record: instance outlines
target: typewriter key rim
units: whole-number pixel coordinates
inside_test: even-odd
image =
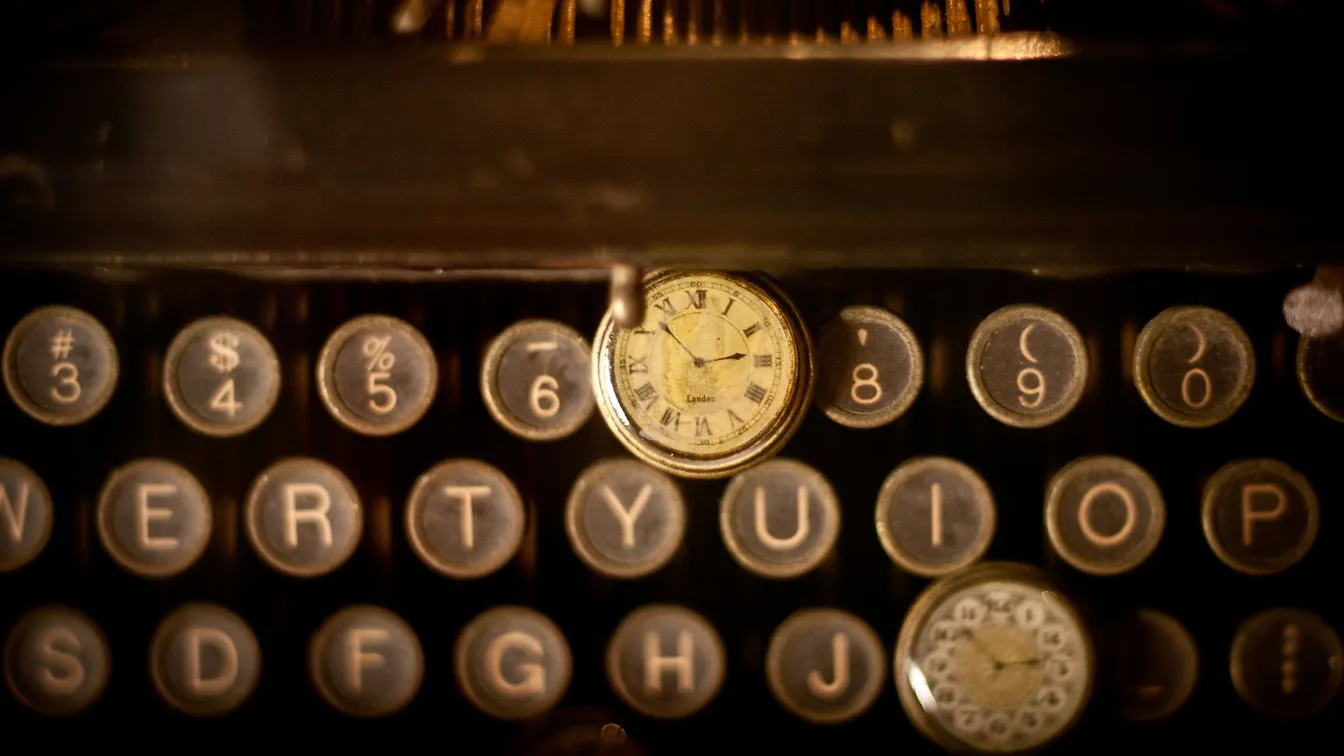
[[[1090,368],[1090,358],[1081,334],[1069,319],[1055,310],[1036,304],[1015,304],[1003,307],[986,316],[974,330],[966,354],[966,374],[971,391],[978,404],[993,418],[1006,425],[1023,429],[1035,429],[1052,425],[1069,415],[1078,405],[1086,390]],[[1068,345],[1074,360],[1074,368],[1064,395],[1052,409],[1035,414],[1023,414],[1001,405],[991,396],[981,368],[983,353],[991,338],[1004,328],[1024,319],[1033,319],[1043,322],[1061,335]]]
[[[1034,753],[1054,745],[1082,719],[1091,701],[1097,683],[1096,649],[1091,629],[1079,608],[1069,596],[1061,591],[1045,571],[1032,565],[1010,562],[984,562],[935,580],[918,595],[903,619],[896,643],[892,662],[893,678],[903,710],[919,732],[936,744],[954,753]],[[977,748],[950,732],[927,711],[903,673],[905,667],[919,667],[911,660],[911,653],[922,637],[936,610],[952,597],[971,587],[993,583],[1015,583],[1041,592],[1070,622],[1083,649],[1082,660],[1087,678],[1077,698],[1077,703],[1070,717],[1055,728],[1054,733],[1028,748],[991,750]]]
[[[826,725],[836,725],[853,721],[868,712],[876,702],[885,684],[888,670],[885,645],[870,624],[857,615],[834,607],[811,607],[800,609],[790,614],[773,632],[768,642],[765,663],[768,687],[780,705],[796,716],[810,723]],[[875,664],[865,687],[854,697],[854,701],[847,707],[830,712],[810,711],[799,705],[788,693],[783,683],[783,654],[793,633],[811,625],[828,623],[841,624],[863,639],[861,643],[871,651]]]
[[[1207,542],[1218,559],[1237,572],[1252,576],[1264,576],[1278,574],[1298,564],[1312,550],[1319,532],[1320,517],[1318,496],[1306,477],[1285,463],[1273,458],[1238,459],[1227,463],[1212,475],[1204,486],[1201,498],[1201,514],[1202,528]],[[1239,475],[1266,472],[1279,477],[1290,485],[1302,498],[1307,511],[1307,522],[1301,538],[1296,546],[1263,566],[1254,565],[1240,560],[1224,546],[1217,532],[1216,521],[1218,500],[1223,488]]]
[[[528,525],[526,504],[515,484],[502,470],[482,460],[467,458],[451,458],[438,463],[418,477],[406,501],[404,524],[411,548],[425,565],[440,575],[459,580],[472,580],[482,578],[497,572],[516,557],[526,537]],[[516,526],[508,540],[508,545],[489,560],[480,562],[475,567],[465,568],[448,562],[434,551],[422,530],[423,515],[431,494],[431,488],[447,471],[468,470],[495,480],[510,503],[515,517]]]
[[[1144,402],[1157,416],[1174,425],[1187,428],[1205,428],[1220,424],[1234,415],[1246,402],[1254,386],[1257,370],[1255,352],[1249,337],[1239,323],[1221,311],[1210,307],[1178,305],[1165,309],[1152,318],[1139,333],[1135,341],[1132,368],[1134,384]],[[1179,412],[1170,406],[1157,395],[1149,371],[1149,364],[1158,340],[1168,328],[1184,320],[1215,325],[1231,337],[1242,357],[1244,368],[1236,389],[1211,412],[1197,415]]]
[[[811,405],[815,381],[814,351],[810,336],[796,307],[779,285],[760,273],[741,274],[699,269],[663,269],[648,271],[641,283],[641,292],[650,310],[650,293],[657,288],[673,285],[680,279],[708,279],[745,292],[757,300],[776,322],[783,344],[793,360],[793,368],[786,388],[790,393],[773,418],[761,421],[761,430],[755,432],[747,444],[729,446],[726,450],[700,455],[679,452],[658,444],[653,434],[644,430],[625,408],[617,384],[619,336],[626,330],[616,325],[611,309],[604,314],[593,341],[592,384],[598,410],[611,432],[634,456],[672,475],[690,479],[714,479],[725,478],[772,457],[778,453],[799,428]]]
[[[48,510],[45,525],[27,554],[18,560],[7,562],[0,560],[0,575],[15,572],[34,562],[42,553],[50,541],[54,529],[55,507],[48,488],[43,480],[26,464],[10,457],[0,457],[0,469],[8,468],[20,477],[26,477],[31,485],[35,487],[36,491],[45,502]],[[29,497],[35,492],[30,490]]]
[[[20,615],[9,631],[0,654],[0,663],[7,688],[16,700],[29,709],[44,716],[63,718],[75,716],[93,707],[105,694],[112,671],[112,653],[106,634],[86,613],[70,605],[57,603],[39,606]],[[24,694],[21,686],[16,683],[12,660],[17,645],[20,641],[20,631],[44,618],[53,616],[64,618],[75,624],[83,624],[97,642],[98,653],[101,657],[102,667],[101,679],[95,689],[84,702],[73,708],[57,711],[48,710],[39,706]]]
[[[185,467],[165,458],[155,457],[134,460],[118,467],[109,474],[98,496],[94,515],[98,536],[107,553],[127,572],[144,578],[165,579],[179,575],[196,565],[208,549],[214,535],[213,506],[208,493],[195,475]],[[196,510],[195,514],[204,524],[199,544],[189,551],[182,553],[175,562],[158,566],[145,566],[127,552],[112,531],[110,519],[114,513],[114,495],[124,483],[123,478],[143,470],[159,470],[167,477],[175,478],[180,482],[185,481],[191,493],[178,497]]]
[[[244,526],[253,551],[260,559],[273,569],[289,577],[311,579],[331,574],[346,564],[358,549],[364,534],[364,508],[357,489],[345,474],[333,465],[315,457],[290,456],[282,458],[269,465],[256,476],[249,488],[243,513]],[[309,568],[297,567],[282,560],[272,553],[269,541],[260,533],[261,495],[278,470],[296,466],[319,467],[343,488],[355,512],[349,545],[334,553],[324,564]]]
[[[909,363],[909,371],[905,387],[889,405],[875,412],[860,414],[842,408],[831,402],[818,391],[814,394],[814,400],[828,418],[845,427],[856,429],[872,429],[890,424],[907,413],[916,401],[923,387],[925,366],[923,350],[917,336],[905,320],[886,308],[870,305],[850,305],[841,310],[827,326],[818,342],[819,355],[825,353],[827,340],[853,322],[876,323],[890,330],[904,344]],[[822,366],[819,370],[827,370],[831,366]]]
[[[371,603],[359,603],[339,609],[324,620],[309,638],[306,655],[308,678],[322,699],[329,705],[341,713],[364,720],[373,720],[392,715],[406,708],[417,698],[423,685],[425,674],[425,656],[423,644],[411,625],[395,612],[380,605]],[[354,615],[374,616],[404,632],[414,656],[414,675],[403,697],[373,710],[363,710],[347,706],[331,689],[322,670],[322,653],[328,646],[329,636],[337,630],[341,622]]]
[[[820,471],[799,460],[791,458],[774,458],[742,471],[729,482],[720,498],[718,518],[722,540],[736,562],[743,568],[759,577],[775,580],[786,580],[800,577],[817,568],[834,554],[841,528],[842,509],[836,492]],[[741,541],[734,521],[735,507],[746,487],[771,474],[783,474],[816,493],[821,507],[826,513],[821,531],[817,540],[817,548],[802,560],[792,563],[771,563],[755,557]],[[759,476],[754,482],[752,476]]]
[[[0,353],[0,375],[11,398],[24,413],[41,423],[57,427],[78,425],[90,420],[101,412],[111,401],[119,380],[120,362],[116,344],[110,333],[97,318],[83,310],[65,305],[49,305],[35,309],[20,320],[11,330]],[[63,318],[80,322],[106,344],[108,354],[106,387],[101,395],[83,409],[73,413],[61,413],[42,407],[29,397],[21,384],[17,368],[18,350],[31,331],[45,318]]]
[[[201,601],[194,601],[182,605],[167,613],[156,628],[150,644],[148,658],[151,680],[162,701],[171,707],[187,715],[204,718],[215,718],[226,716],[242,707],[255,692],[261,680],[262,652],[255,634],[243,618],[232,610],[220,604]],[[176,695],[164,679],[159,660],[166,651],[166,646],[181,629],[181,625],[195,617],[204,614],[225,622],[235,623],[247,633],[241,640],[256,661],[253,671],[241,689],[230,693],[224,707],[213,706],[210,702],[194,702]],[[237,642],[241,639],[230,637],[231,641]]]
[[[1160,488],[1148,472],[1132,460],[1115,455],[1101,455],[1083,456],[1068,463],[1054,474],[1047,485],[1045,500],[1045,520],[1048,538],[1056,553],[1068,564],[1081,572],[1096,576],[1114,576],[1134,570],[1147,560],[1158,547],[1165,530],[1166,518],[1166,506]],[[1105,471],[1120,470],[1118,477],[1124,477],[1135,482],[1148,505],[1149,513],[1148,527],[1142,538],[1126,552],[1125,558],[1111,562],[1101,562],[1082,555],[1069,546],[1061,531],[1059,519],[1064,507],[1065,489],[1074,477],[1085,475],[1095,469]]]
[[[984,557],[992,543],[997,527],[997,509],[992,490],[986,480],[970,465],[950,457],[929,455],[911,458],[903,462],[887,476],[879,490],[874,513],[875,527],[881,545],[891,559],[900,567],[913,574],[928,578],[936,578],[951,574],[974,564]],[[895,503],[895,493],[914,476],[928,468],[947,470],[967,481],[973,490],[975,502],[981,514],[981,525],[972,546],[961,559],[941,566],[931,566],[915,559],[902,549],[890,525],[890,512]]]
[[[473,617],[459,632],[453,646],[454,678],[464,697],[483,714],[505,721],[519,721],[541,716],[553,710],[567,693],[573,677],[573,655],[567,639],[559,626],[551,619],[532,607],[516,604],[505,604],[490,607]],[[551,694],[540,701],[534,701],[515,712],[509,713],[490,706],[487,699],[477,688],[468,672],[473,662],[469,657],[473,645],[493,621],[513,617],[522,617],[539,625],[557,641],[562,672],[559,683],[551,685]]]
[[[1139,711],[1128,696],[1126,690],[1121,690],[1118,716],[1127,721],[1138,723],[1157,722],[1172,716],[1189,701],[1198,684],[1201,663],[1197,645],[1192,635],[1182,622],[1172,615],[1151,608],[1143,607],[1131,612],[1126,619],[1128,624],[1124,629],[1132,631],[1140,625],[1156,628],[1163,638],[1179,648],[1181,674],[1175,695],[1166,697],[1161,706],[1149,712]],[[1116,656],[1122,663],[1125,659],[1123,651]]]
[[[600,574],[614,579],[631,580],[648,576],[665,567],[680,550],[684,542],[687,516],[685,499],[678,485],[662,471],[640,460],[621,457],[610,457],[594,462],[582,471],[571,488],[565,507],[565,528],[569,541],[577,556],[592,569]],[[664,545],[637,564],[622,564],[608,560],[593,547],[579,521],[589,490],[600,478],[619,468],[638,469],[639,474],[648,474],[654,484],[666,498],[669,515],[669,535]]]
[[[1235,629],[1229,655],[1229,675],[1238,698],[1251,709],[1259,714],[1283,721],[1302,719],[1319,713],[1329,707],[1344,681],[1344,664],[1338,663],[1344,656],[1344,646],[1337,631],[1316,613],[1293,606],[1278,606],[1259,611],[1243,620]],[[1282,618],[1300,626],[1310,624],[1316,631],[1315,636],[1330,648],[1330,657],[1337,662],[1331,666],[1327,684],[1331,691],[1315,708],[1294,713],[1273,712],[1260,706],[1247,678],[1245,666],[1245,655],[1253,633],[1275,623]]]
[[[315,370],[318,393],[329,414],[343,426],[357,433],[372,437],[387,437],[406,431],[421,421],[432,406],[436,397],[439,379],[437,357],[429,341],[415,326],[397,317],[380,314],[366,314],[349,319],[336,329],[325,342],[319,354]],[[335,372],[337,359],[354,334],[365,328],[379,328],[395,332],[411,341],[421,353],[426,367],[426,384],[424,394],[419,403],[398,420],[386,422],[371,421],[361,417],[346,407],[336,384]]]
[[[575,433],[589,421],[596,406],[596,398],[591,382],[592,372],[590,363],[583,365],[582,374],[591,381],[580,408],[563,424],[541,427],[526,423],[511,412],[505,405],[499,385],[501,363],[508,350],[524,336],[536,329],[549,329],[555,336],[568,340],[583,356],[586,361],[591,362],[592,345],[576,330],[561,321],[539,318],[528,318],[515,323],[492,338],[485,351],[480,374],[480,390],[488,411],[494,420],[507,431],[526,440],[545,442],[563,439]]]
[[[246,321],[234,317],[220,315],[200,318],[183,327],[170,343],[164,358],[162,372],[162,386],[167,403],[176,417],[194,431],[215,438],[229,438],[242,435],[261,425],[273,412],[281,390],[282,379],[278,355],[271,343],[261,331]],[[247,421],[236,424],[225,424],[213,421],[196,413],[188,404],[178,386],[178,364],[183,354],[203,332],[211,329],[224,329],[242,332],[262,346],[265,353],[262,368],[268,384],[268,391],[260,398],[263,408]]]
[[[712,704],[723,687],[727,674],[726,648],[718,631],[702,614],[681,604],[666,602],[659,602],[638,607],[623,617],[609,637],[604,654],[604,670],[613,691],[625,705],[642,715],[661,721],[672,721],[684,719],[699,713]],[[650,617],[675,615],[693,625],[711,642],[712,649],[706,652],[711,682],[698,697],[695,706],[662,711],[645,705],[630,693],[621,674],[621,652],[626,643],[617,644],[618,640],[631,633]]]
[[[1302,336],[1299,341],[1295,357],[1295,368],[1299,383],[1305,396],[1312,405],[1326,417],[1337,422],[1344,423],[1344,408],[1334,406],[1317,388],[1312,362],[1317,349],[1322,346],[1325,340]]]

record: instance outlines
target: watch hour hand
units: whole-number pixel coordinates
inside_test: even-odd
[[[739,360],[748,355],[739,352],[734,354],[712,359],[703,361],[707,364],[707,363],[730,360]]]

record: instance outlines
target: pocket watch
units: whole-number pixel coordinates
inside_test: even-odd
[[[925,590],[910,609],[898,638],[894,659],[894,673],[901,703],[910,719],[923,734],[950,751],[964,753],[1020,753],[1039,749],[1063,735],[1080,717],[1092,692],[1095,670],[1094,650],[1088,631],[1075,607],[1034,568],[1010,563],[986,563],[945,577]]]
[[[692,478],[725,477],[774,455],[796,430],[810,402],[813,382],[813,359],[809,338],[793,305],[773,284],[763,279],[720,272],[652,271],[641,282],[646,318],[636,329],[617,326],[608,312],[594,339],[593,378],[599,410],[616,437],[637,457],[672,474]]]

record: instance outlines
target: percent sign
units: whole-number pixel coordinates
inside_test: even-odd
[[[396,391],[390,386],[378,382],[391,378],[391,370],[397,360],[395,354],[388,350],[391,336],[376,337],[368,336],[362,343],[361,352],[367,359],[367,381],[368,405],[370,410],[378,414],[387,414],[395,408],[398,398]]]

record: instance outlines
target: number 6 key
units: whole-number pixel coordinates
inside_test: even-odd
[[[495,337],[486,350],[481,375],[481,391],[490,413],[503,428],[524,439],[540,441],[559,440],[577,431],[591,417],[595,404],[590,378],[591,346],[581,335],[567,325],[554,321],[533,319],[518,322]]]

